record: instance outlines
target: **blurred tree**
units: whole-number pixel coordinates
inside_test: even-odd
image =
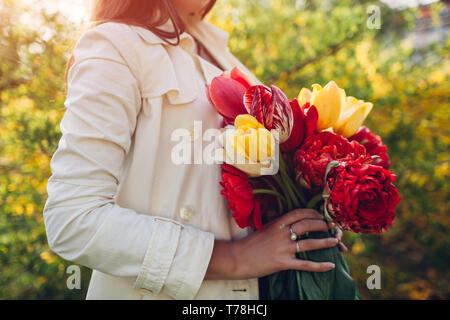
[[[63,107],[65,91],[63,78],[67,54],[71,48],[71,36],[73,27],[57,15],[48,15],[43,12],[34,12],[20,5],[20,2],[7,0],[0,3],[0,160],[0,299],[48,299],[55,298],[78,299],[85,297],[90,270],[82,269],[82,290],[68,290],[66,284],[66,267],[72,263],[61,260],[48,249],[42,213],[46,197],[46,182],[50,174],[49,162],[60,138],[59,123],[64,111]],[[29,28],[33,24],[37,24],[39,28]]]
[[[334,80],[350,94],[373,102],[375,106],[367,122],[371,129],[382,136],[389,148],[394,170],[398,176],[397,184],[403,199],[392,229],[384,235],[345,235],[351,250],[347,257],[364,298],[378,298],[449,299],[448,268],[450,219],[448,215],[449,187],[449,102],[450,86],[449,39],[447,34],[443,41],[432,43],[424,48],[414,49],[415,26],[418,15],[418,8],[396,11],[378,3],[381,11],[381,29],[368,29],[366,23],[369,15],[367,9],[375,1],[327,0],[260,0],[256,1],[220,0],[210,17],[215,24],[231,33],[230,44],[231,51],[264,82],[278,85],[293,99],[302,87]],[[46,194],[46,182],[50,174],[49,162],[60,137],[59,122],[64,112],[64,70],[67,57],[76,38],[73,30],[80,29],[57,15],[50,15],[23,7],[20,1],[5,0],[0,3],[0,275],[0,299],[17,298],[84,299],[90,271],[82,268],[82,290],[67,290],[65,269],[71,264],[55,256],[48,248],[42,215]],[[382,290],[366,289],[366,268],[373,263],[381,267]],[[432,8],[433,24],[437,26],[442,5],[436,3]]]

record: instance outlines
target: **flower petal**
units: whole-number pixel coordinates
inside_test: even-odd
[[[358,130],[361,126],[373,107],[372,103],[367,102],[353,108],[353,110],[346,110],[345,116],[333,127],[336,132],[346,137],[350,137],[354,135]]]
[[[319,85],[315,85],[313,91],[310,103],[316,106],[319,115],[318,124],[318,129],[323,130],[327,129],[335,124],[339,120],[343,107],[345,103],[345,92],[337,86],[337,85],[334,81],[330,81],[322,90]]]
[[[288,99],[282,90],[275,86],[271,86],[272,94],[273,113],[272,118],[272,128],[270,129],[275,129],[279,131],[279,142],[283,143],[288,140],[291,134],[294,120],[293,115],[292,109]]]
[[[245,88],[240,82],[224,77],[219,76],[213,79],[209,88],[209,93],[208,91],[209,98],[216,110],[223,116],[230,119],[234,119],[237,115],[242,114],[246,114],[247,112],[243,103],[243,99],[245,92]]]
[[[306,107],[306,105],[302,106],[305,107],[304,110],[306,118],[305,123],[305,139],[309,137],[315,132],[317,128],[318,118],[319,117],[317,109],[314,105],[310,106],[308,103]]]
[[[273,129],[272,128],[272,117],[273,111],[272,98],[272,94],[271,90],[267,87],[262,85],[255,85],[257,86],[252,86],[246,90],[244,97],[244,103],[246,108],[249,113],[253,116],[269,130]]]
[[[311,101],[311,96],[312,92],[308,89],[303,87],[299,93],[298,98],[299,105],[302,106],[307,103]]]
[[[293,115],[293,126],[291,134],[288,140],[281,144],[280,145],[280,149],[284,152],[288,152],[293,150],[299,146],[303,142],[305,131],[305,115],[302,109],[299,104],[297,99],[293,99],[290,103]]]
[[[235,80],[239,82],[247,89],[251,86],[256,85],[257,85],[249,76],[236,67],[235,67],[231,70],[230,75],[231,79]]]
[[[241,129],[245,131],[249,128],[257,129],[260,128],[264,128],[263,124],[262,124],[254,117],[249,114],[241,114],[243,115],[239,115],[235,118],[234,125],[236,129]]]

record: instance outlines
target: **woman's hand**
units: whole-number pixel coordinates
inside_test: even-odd
[[[341,229],[337,227],[335,227],[335,232],[334,236],[337,240],[338,238],[339,250],[342,252],[347,252],[348,250],[348,249],[344,243],[343,244],[342,239],[343,233]]]
[[[245,238],[235,242],[216,241],[205,279],[244,279],[260,277],[279,271],[291,269],[318,272],[325,272],[334,268],[334,264],[330,262],[315,262],[297,259],[296,254],[298,248],[300,252],[332,247],[337,245],[339,240],[334,237],[319,239],[291,240],[290,226],[299,237],[307,232],[326,231],[335,225],[325,222],[322,215],[312,209],[298,209],[288,213],[264,226],[264,231],[256,231]]]

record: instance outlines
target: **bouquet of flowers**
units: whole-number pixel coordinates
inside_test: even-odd
[[[357,233],[380,233],[391,226],[400,197],[394,184],[395,175],[388,170],[390,163],[386,147],[382,142],[381,138],[362,125],[372,108],[372,104],[347,95],[335,82],[331,81],[323,87],[317,84],[313,85],[311,90],[303,88],[296,99],[289,100],[279,88],[252,83],[249,77],[239,69],[235,68],[215,78],[205,87],[212,106],[223,116],[223,129],[219,139],[223,156],[222,173],[222,193],[229,203],[229,207],[236,222],[242,228],[251,227],[262,230],[265,223],[297,208],[312,208],[322,213],[325,220],[335,223],[339,228]],[[358,299],[359,295],[354,280],[350,277],[348,265],[337,247],[323,249],[298,253],[297,258],[321,262],[328,261],[335,263],[335,269],[323,273],[289,270],[275,273],[266,277],[266,299]],[[329,237],[333,231],[325,232],[312,232],[301,237],[318,238]]]

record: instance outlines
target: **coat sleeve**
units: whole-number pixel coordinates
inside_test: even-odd
[[[139,83],[120,51],[126,44],[119,37],[121,30],[115,30],[114,36],[95,28],[83,34],[74,51],[75,62],[69,71],[66,111],[60,125],[62,134],[57,150],[51,160],[52,175],[47,184],[48,197],[43,214],[50,248],[63,258],[114,276],[135,278],[135,289],[144,289],[155,296],[162,291],[176,299],[190,299],[194,298],[204,278],[214,245],[214,235],[169,219],[141,213],[115,204],[115,196],[122,178],[121,172],[125,156],[129,152],[141,102]]]

